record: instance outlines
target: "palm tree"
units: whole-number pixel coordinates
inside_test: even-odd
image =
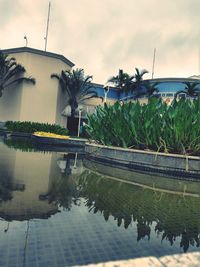
[[[145,95],[147,95],[148,98],[153,96],[155,94],[153,93],[158,93],[159,91],[159,89],[157,87],[159,83],[160,82],[151,83],[148,81],[147,81],[144,83],[143,84],[146,90]]]
[[[134,77],[135,81],[132,86],[131,90],[132,92],[135,91],[137,97],[138,97],[144,94],[144,93],[141,89],[141,85],[143,81],[143,76],[149,72],[145,69],[140,70],[137,68],[135,68],[136,73],[135,74],[133,77]]]
[[[115,86],[126,93],[127,95],[130,90],[132,84],[133,76],[131,76],[128,74],[122,71],[124,70],[120,69],[119,68],[119,72],[117,76],[114,76],[109,79],[108,82],[112,83]]]
[[[6,56],[0,49],[0,97],[3,95],[3,91],[7,88],[14,84],[20,83],[24,81],[33,83],[34,85],[35,83],[35,79],[31,77],[22,77],[22,76],[26,71],[24,67],[19,64],[17,64],[16,59],[12,57],[10,58],[9,59],[7,54]]]
[[[92,80],[92,76],[85,76],[84,74],[84,70],[82,69],[78,69],[78,68],[75,70],[71,70],[61,71],[61,74],[53,74],[52,73],[51,78],[55,78],[59,81],[61,88],[67,92],[68,96],[68,104],[70,105],[71,109],[71,117],[74,118],[76,110],[78,107],[79,103],[80,103],[91,98],[98,97],[98,95],[96,91],[92,90],[94,87],[91,82]]]
[[[179,91],[175,94],[175,98],[177,98],[178,95],[182,93],[183,93],[190,97],[196,97],[200,95],[200,88],[198,87],[200,84],[199,82],[183,82],[184,85],[186,85],[184,89],[185,90],[181,90]]]

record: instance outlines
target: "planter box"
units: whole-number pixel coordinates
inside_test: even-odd
[[[85,144],[87,140],[85,139],[79,139],[73,138],[65,139],[55,138],[47,137],[32,135],[31,138],[35,141],[43,144],[54,145],[71,146],[85,146]]]
[[[193,179],[200,179],[200,157],[192,156],[187,156],[175,154],[169,154],[138,150],[130,149],[126,149],[115,147],[110,147],[101,145],[91,144],[87,143],[85,149],[86,154],[87,158],[93,160],[106,163],[118,167],[131,169],[142,172],[165,174],[178,177],[180,179],[188,178]]]

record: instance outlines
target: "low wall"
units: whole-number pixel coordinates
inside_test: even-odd
[[[145,172],[152,173],[150,172],[166,175],[175,176],[181,179],[189,178],[190,179],[200,179],[200,157],[193,156],[189,156],[174,154],[157,153],[155,152],[137,150],[131,149],[127,149],[115,147],[111,147],[100,145],[86,143],[85,151],[86,153],[86,157],[91,160],[100,162],[121,168],[125,168],[132,169],[136,171]]]

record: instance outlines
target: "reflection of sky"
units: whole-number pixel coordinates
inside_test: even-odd
[[[25,173],[24,177],[30,175],[31,181],[35,187],[30,187],[29,191],[37,189],[37,193],[36,197],[38,198],[41,188],[37,185],[37,181],[34,176],[34,171],[42,171],[41,179],[51,180],[52,184],[55,184],[60,191],[52,191],[56,193],[53,204],[60,211],[46,219],[33,219],[21,221],[15,221],[7,222],[0,219],[0,266],[11,266],[16,263],[20,266],[47,266],[51,267],[56,266],[66,266],[132,258],[146,256],[160,256],[182,252],[182,248],[180,248],[180,239],[178,236],[172,247],[167,239],[162,241],[162,232],[158,236],[155,232],[156,221],[150,225],[151,231],[149,241],[147,235],[138,242],[137,240],[138,232],[137,221],[132,221],[127,229],[124,228],[124,220],[119,228],[117,225],[117,220],[110,214],[107,222],[100,211],[94,212],[96,206],[100,205],[103,209],[110,208],[110,213],[114,210],[116,217],[118,213],[115,203],[129,204],[128,210],[133,211],[135,203],[126,201],[128,194],[136,192],[144,194],[145,190],[135,188],[130,184],[124,186],[123,182],[115,181],[97,176],[98,183],[94,180],[95,176],[90,179],[88,175],[78,186],[83,186],[83,195],[78,202],[79,205],[73,205],[73,195],[76,190],[75,183],[80,178],[77,174],[70,179],[65,180],[68,176],[63,175],[59,176],[60,170],[57,164],[57,159],[61,159],[61,155],[56,153],[48,154],[44,154],[37,152],[19,152],[20,159],[20,166],[24,166],[23,172]],[[59,206],[59,202],[55,201],[63,197],[68,197],[69,203],[68,207],[64,208]],[[122,194],[116,194],[115,186],[119,189],[120,182],[123,187]],[[94,200],[92,209],[87,204],[89,197]],[[21,201],[16,203],[19,209],[25,204]],[[16,172],[14,177],[19,180],[21,172]],[[6,148],[7,152],[13,155],[16,151]],[[191,245],[189,250],[198,251],[199,249]],[[151,211],[144,208],[148,218]],[[18,192],[25,195],[28,187],[26,183],[25,192]],[[119,211],[119,215],[122,215],[126,208]],[[59,182],[67,188],[59,187]],[[74,164],[74,157],[70,163]],[[114,200],[113,206],[109,205]],[[106,189],[110,189],[108,194]],[[26,203],[31,204],[31,201]],[[50,185],[51,183],[44,183]]]
[[[124,227],[118,227],[115,220],[111,217],[106,223],[103,217],[99,212],[95,214],[89,212],[82,202],[81,206],[72,206],[70,212],[62,210],[62,212],[58,213],[47,220],[30,220],[28,234],[26,250],[26,258],[27,266],[38,262],[44,266],[60,266],[81,264],[93,262],[98,262],[121,259],[127,259],[135,257],[139,257],[153,255],[159,256],[176,252],[181,252],[179,246],[180,240],[177,239],[172,248],[168,241],[162,241],[154,232],[155,222],[152,225],[151,237],[149,241],[147,237],[137,242],[137,234],[136,223],[132,223],[129,228],[125,230]],[[10,227],[8,233],[1,233],[0,246],[0,254],[5,253],[0,260],[0,266],[7,261],[10,263],[15,260],[20,264],[23,260],[24,255],[23,253],[26,240],[27,222],[14,222],[10,223]],[[0,229],[1,232],[6,227],[6,223],[2,223]],[[7,249],[12,247],[12,251]]]

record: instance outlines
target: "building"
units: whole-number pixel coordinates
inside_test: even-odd
[[[70,105],[67,105],[67,93],[62,91],[57,80],[50,77],[52,73],[60,74],[62,70],[70,70],[75,64],[62,55],[57,54],[27,47],[19,47],[21,48],[5,49],[3,52],[15,58],[18,64],[20,64],[25,67],[27,77],[32,76],[37,80],[35,85],[24,83],[12,87],[5,90],[2,97],[0,99],[0,121],[5,121],[9,120],[18,121],[31,121],[47,123],[54,123],[65,127],[70,124],[75,124],[75,132],[77,131],[78,119],[81,111],[82,118],[86,118],[87,113],[93,113],[97,105],[101,105],[105,102],[109,104],[113,104],[117,101],[127,101],[134,99],[134,94],[130,93],[126,95],[118,89],[111,86],[107,87],[107,90],[100,84],[93,83],[94,88],[100,97],[101,98],[92,98],[80,104],[72,123],[70,120],[71,110]],[[189,78],[164,78],[145,80],[151,84],[158,83],[157,87],[159,92],[155,94],[157,97],[161,97],[170,104],[174,96],[177,91],[184,90],[185,86],[185,82],[193,83],[194,82],[200,82],[199,76],[193,76]],[[140,98],[140,103],[146,103],[148,98],[144,96]]]
[[[25,67],[27,77],[31,76],[36,79],[36,84],[34,85],[25,82],[6,89],[3,93],[3,95],[0,99],[0,121],[5,121],[9,120],[18,121],[34,121],[47,123],[54,123],[62,125],[66,125],[65,118],[60,115],[66,105],[65,94],[59,87],[58,81],[55,79],[51,79],[51,74],[55,73],[59,73],[63,70],[69,70],[75,65],[69,60],[62,55],[26,47],[16,48],[3,50],[3,52],[15,58],[17,63]]]
[[[144,80],[144,82],[148,82],[151,84],[157,84],[158,93],[155,93],[154,95],[161,98],[168,103],[171,103],[175,96],[175,95],[178,91],[182,91],[185,89],[186,85],[185,83],[199,83],[198,89],[199,88],[200,90],[200,81],[199,76],[191,76],[193,77],[185,78],[160,78],[154,79]],[[134,99],[134,95],[130,93],[126,97],[124,93],[121,93],[119,99],[124,101]],[[147,102],[147,98],[145,95],[139,98],[140,102],[145,103]],[[182,97],[186,97],[185,93],[181,93],[180,96]]]

